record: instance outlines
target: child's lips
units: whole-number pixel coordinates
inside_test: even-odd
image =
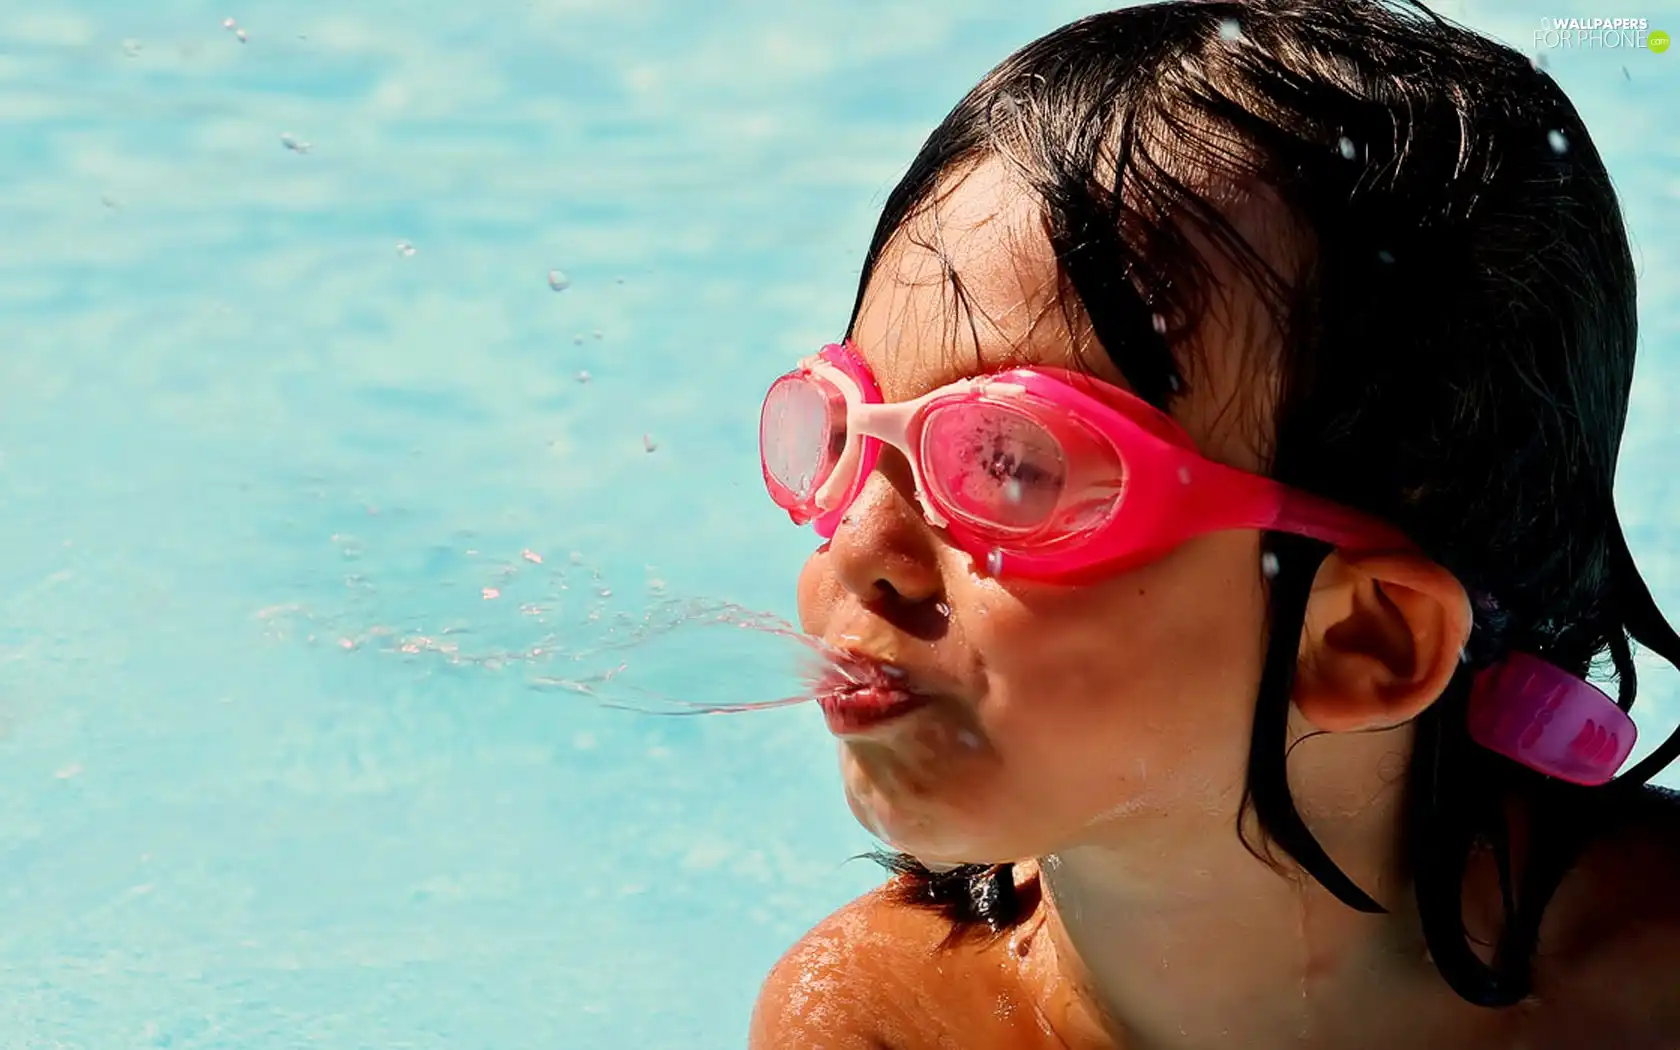
[[[904,690],[864,686],[852,686],[842,690],[820,693],[816,697],[831,732],[838,736],[858,734],[899,718],[928,704],[933,698]]]
[[[857,734],[905,716],[933,701],[936,695],[916,689],[911,675],[902,668],[876,660],[863,654],[847,652],[842,655],[839,662],[825,670],[815,683],[812,694],[824,714],[831,732],[838,736]]]

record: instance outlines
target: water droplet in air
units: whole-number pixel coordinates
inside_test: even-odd
[[[586,370],[580,370],[576,376],[576,381],[581,384],[586,384],[590,381],[591,377],[590,373]]]
[[[222,24],[223,28],[231,31],[236,28],[237,24],[235,19],[231,17],[227,17]]]
[[[1165,335],[1168,329],[1167,320],[1162,314],[1156,313],[1152,315],[1151,321],[1152,327],[1156,334],[1161,335]]]
[[[1623,66],[1621,70],[1625,80],[1631,82],[1631,75],[1627,67]]]
[[[615,279],[615,284],[622,285],[625,283],[625,277],[620,276]]]
[[[492,600],[500,597],[500,592],[497,588],[487,587],[482,589],[482,596],[483,600]]]
[[[295,153],[304,154],[309,152],[312,144],[301,140],[294,134],[290,132],[283,132],[280,136],[280,141],[283,147]]]
[[[642,439],[645,452],[650,453],[656,451],[657,445],[649,434],[644,434]]]
[[[548,273],[547,278],[549,286],[554,292],[562,291],[570,286],[570,279],[561,271],[557,269],[551,269]]]
[[[1181,484],[1189,485],[1191,481],[1191,472],[1187,466],[1181,466],[1178,471],[1177,476]]]
[[[1548,132],[1548,143],[1553,152],[1560,156],[1566,154],[1569,148],[1569,143],[1567,138],[1561,130],[1554,129]]]
[[[1220,22],[1219,29],[1219,37],[1226,42],[1236,42],[1245,39],[1241,23],[1235,19],[1225,19]]]
[[[603,340],[603,333],[599,330],[594,330],[591,334],[594,339],[598,341]]]
[[[572,565],[581,565],[584,560],[583,555],[577,551],[573,551],[569,553],[569,560]]]
[[[995,577],[1001,575],[1001,571],[1003,566],[1003,554],[1001,550],[995,548],[988,552],[986,564],[988,574]]]
[[[1261,566],[1263,575],[1267,580],[1275,579],[1279,572],[1279,562],[1275,553],[1267,552],[1262,555]]]
[[[243,28],[235,30],[235,36],[242,44],[247,42],[248,38],[246,32]]]
[[[123,42],[122,47],[127,57],[132,59],[138,57],[141,52],[143,45],[139,40],[129,39]]]
[[[1341,136],[1338,141],[1338,148],[1340,153],[1343,158],[1350,161],[1356,159],[1357,153],[1357,148],[1351,139],[1346,136]]]
[[[1182,388],[1182,381],[1178,375],[1169,375],[1167,382],[1169,389],[1172,393],[1179,393]]]
[[[574,335],[573,339],[574,345],[582,345],[584,341],[584,337],[581,333]]]
[[[1395,260],[1394,255],[1385,249],[1377,251],[1377,257],[1379,261],[1386,265],[1393,264]]]
[[[601,588],[598,592],[598,596],[602,598],[607,598],[611,597],[613,592],[610,588]]]
[[[1009,478],[1006,482],[1004,488],[1004,498],[1009,504],[1019,505],[1024,498],[1024,487],[1019,478]]]
[[[396,250],[405,257],[411,257],[416,253],[417,249],[410,242],[404,241],[399,241],[396,246]]]

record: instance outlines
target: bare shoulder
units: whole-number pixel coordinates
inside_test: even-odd
[[[1635,1026],[1629,1046],[1680,1046],[1680,999],[1673,991],[1680,986],[1680,794],[1651,788],[1628,804],[1631,808],[1615,830],[1593,845],[1561,887],[1553,904],[1561,914],[1561,964],[1551,996],[1567,1014],[1591,1020],[1601,1032]]]
[[[752,1019],[749,1050],[906,1050],[905,1021],[917,1012],[915,999],[938,955],[947,927],[940,918],[897,900],[888,884],[847,904],[812,929],[777,962],[763,984]]]
[[[949,920],[935,911],[907,903],[900,883],[891,883],[857,899],[814,927],[776,964],[764,984],[752,1017],[750,1050],[910,1050],[958,1045],[967,1050],[1025,1050],[1055,1044],[1011,946],[1012,939],[982,930],[956,937]],[[1018,866],[1018,883],[1027,881],[1032,905],[1024,917],[1031,922],[1038,900],[1029,865]]]

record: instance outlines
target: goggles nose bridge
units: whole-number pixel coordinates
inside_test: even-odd
[[[860,438],[869,437],[895,448],[912,460],[916,458],[910,445],[915,417],[922,407],[934,394],[913,401],[892,403],[866,403],[859,401],[847,401],[847,430]]]
[[[915,501],[925,519],[936,528],[944,528],[949,521],[931,501],[920,450],[916,446],[920,428],[918,418],[923,408],[942,392],[934,391],[911,401],[890,403],[853,401],[847,405],[848,446],[857,445],[859,455],[852,461],[860,471],[849,486],[851,494],[847,504],[858,494],[877,464],[881,446],[891,447],[903,457],[910,469]],[[852,458],[849,450],[841,464]],[[843,472],[838,468],[835,473],[837,477]]]

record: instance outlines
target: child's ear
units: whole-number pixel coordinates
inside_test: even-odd
[[[1440,696],[1458,667],[1471,629],[1472,615],[1465,589],[1451,573],[1419,555],[1399,554],[1363,556],[1338,551],[1325,560],[1316,577],[1308,603],[1292,700],[1304,717],[1318,728],[1334,732],[1389,728],[1416,717]]]

